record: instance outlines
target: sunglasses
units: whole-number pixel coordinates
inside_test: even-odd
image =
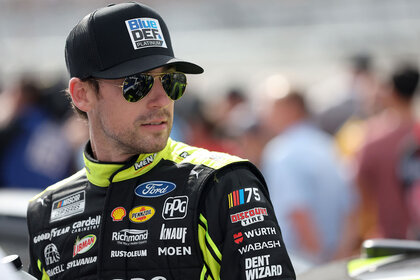
[[[169,73],[141,73],[129,76],[125,78],[123,84],[118,87],[122,87],[122,92],[125,99],[129,102],[136,102],[140,100],[146,96],[150,91],[154,84],[155,77],[159,77],[161,83],[164,90],[168,97],[175,101],[182,97],[186,87],[187,83],[187,79],[185,73],[175,72],[171,72]]]

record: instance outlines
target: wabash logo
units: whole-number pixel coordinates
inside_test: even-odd
[[[133,46],[135,50],[150,47],[160,47],[167,48],[164,36],[158,20],[151,18],[137,18],[125,21]]]
[[[188,198],[187,196],[178,196],[174,197],[170,197],[166,199],[164,205],[162,213],[162,217],[166,220],[177,219],[181,219],[185,218],[186,214],[187,214]]]

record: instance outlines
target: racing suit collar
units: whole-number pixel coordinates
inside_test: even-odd
[[[111,182],[117,182],[126,180],[146,173],[150,170],[162,159],[163,155],[167,154],[173,140],[169,138],[164,149],[158,153],[142,154],[134,156],[127,161],[118,163],[112,162],[102,162],[94,159],[91,146],[90,141],[86,144],[83,156],[84,156],[85,169],[88,180],[93,184],[100,187],[108,187]]]

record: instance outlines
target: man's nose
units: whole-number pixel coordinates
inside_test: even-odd
[[[151,89],[149,94],[145,97],[148,106],[154,108],[160,107],[164,107],[172,102],[173,102],[168,96],[165,91],[162,85],[161,80],[159,76],[155,76],[157,77],[154,77],[154,83],[152,89]]]

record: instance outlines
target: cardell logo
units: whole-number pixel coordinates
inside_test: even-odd
[[[136,187],[135,192],[136,195],[141,197],[148,198],[153,198],[162,196],[167,194],[174,190],[176,187],[175,183],[164,181],[151,181],[144,183]]]

